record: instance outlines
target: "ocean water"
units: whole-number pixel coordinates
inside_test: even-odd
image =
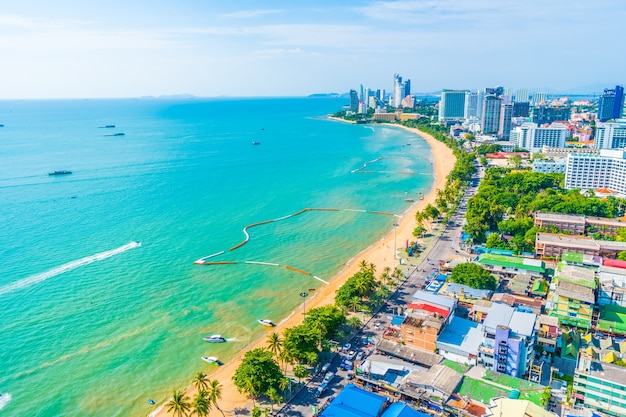
[[[185,387],[197,371],[213,369],[199,358],[206,354],[228,361],[242,348],[268,331],[255,321],[263,317],[279,322],[303,302],[298,293],[324,285],[312,276],[327,280],[361,250],[383,236],[393,225],[395,218],[351,209],[401,213],[409,207],[405,199],[427,191],[433,181],[430,149],[420,137],[392,127],[347,124],[321,118],[347,104],[341,99],[143,99],[116,100],[0,101],[0,171],[0,392],[13,396],[0,415],[15,416],[142,416],[155,409],[146,400],[165,401],[174,389]],[[311,211],[249,229],[249,242],[233,251],[228,250],[245,239],[242,227],[260,221],[280,218],[308,207],[338,208],[334,211]],[[210,260],[239,262],[216,266],[194,265],[196,259],[225,250]],[[210,345],[200,339],[213,332],[225,335],[230,343]],[[71,176],[48,176],[54,170],[72,170]],[[286,264],[312,273],[308,276],[286,269]],[[244,261],[270,262],[280,266],[248,264]],[[115,128],[98,128],[115,123]]]

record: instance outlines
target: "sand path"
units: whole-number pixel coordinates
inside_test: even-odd
[[[431,136],[416,129],[395,125],[418,135],[425,139],[431,148],[435,180],[431,189],[423,198],[415,203],[404,213],[399,221],[395,236],[399,248],[404,246],[404,242],[414,240],[412,233],[415,226],[415,213],[430,203],[434,204],[437,190],[445,188],[447,174],[453,169],[456,160],[451,150],[444,144]],[[385,237],[373,244],[357,255],[330,281],[330,285],[323,286],[318,289],[315,296],[307,300],[307,309],[334,303],[335,292],[344,282],[358,271],[360,261],[365,260],[376,265],[376,270],[380,272],[387,266],[393,269],[399,264],[393,257],[394,233],[392,229]],[[266,346],[266,336],[253,342],[242,350],[238,356],[212,373],[209,378],[219,380],[222,385],[222,400],[217,402],[226,415],[233,415],[233,410],[243,408],[252,409],[252,401],[238,392],[231,379],[241,362],[244,353],[249,350]],[[273,330],[280,334],[287,328],[294,327],[302,322],[302,314],[291,314],[291,316]],[[154,416],[168,416],[165,406],[150,414]],[[195,387],[191,386],[186,389],[187,396],[193,398],[196,392]],[[212,410],[210,416],[221,416],[220,411]]]

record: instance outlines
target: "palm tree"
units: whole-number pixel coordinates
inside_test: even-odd
[[[376,270],[376,265],[374,263],[370,263],[368,269],[372,274],[374,274]]]
[[[220,382],[216,379],[209,380],[208,387],[206,393],[206,397],[210,404],[215,406],[220,412],[224,417],[225,415],[223,411],[219,406],[217,401],[222,399],[222,386]]]
[[[205,374],[201,371],[199,371],[195,376],[193,380],[192,379],[192,383],[198,390],[199,391],[206,390],[208,386],[207,381],[208,383],[208,378],[206,374]]]
[[[267,342],[267,346],[269,351],[278,359],[278,356],[282,350],[282,340],[279,335],[275,332],[272,332],[268,337]]]
[[[267,392],[267,396],[269,397],[271,405],[272,410],[273,410],[274,404],[280,402],[282,398],[278,392],[275,387],[270,387]]]
[[[351,309],[356,312],[359,308],[361,305],[361,301],[360,297],[356,296],[354,296],[348,300],[347,307]]]
[[[354,315],[347,320],[347,324],[355,330],[359,328],[362,324],[360,319]]]
[[[166,405],[168,408],[168,412],[172,412],[174,417],[188,417],[190,409],[190,405],[189,400],[186,396],[183,390],[174,391],[172,398]]]
[[[363,272],[367,270],[368,268],[368,264],[366,260],[361,260],[359,264],[360,270]]]
[[[194,414],[199,417],[207,417],[211,409],[210,403],[207,397],[207,392],[201,388],[197,393],[193,400],[191,404],[192,410],[192,415]]]

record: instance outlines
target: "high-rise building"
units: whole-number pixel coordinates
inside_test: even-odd
[[[531,103],[534,105],[541,105],[545,104],[547,100],[547,96],[545,92],[534,92],[532,98]]]
[[[603,123],[599,123],[596,129],[594,148],[599,149],[611,149],[626,148],[626,122],[618,121],[619,122]]]
[[[402,77],[398,74],[394,74],[394,78],[393,99],[393,107],[400,107],[402,98],[403,98],[403,93],[404,91],[402,83]]]
[[[404,81],[403,85],[404,89],[403,94],[403,98],[404,98],[411,95],[410,79],[408,79]]]
[[[466,90],[450,90],[444,89],[442,91],[439,106],[439,121],[459,121],[464,119],[465,108]]]
[[[622,195],[626,195],[626,151],[622,150],[615,150],[601,149],[599,155],[595,154],[569,154],[567,157],[565,177],[565,188],[568,189],[594,190],[602,188],[611,190]]]
[[[519,148],[526,149],[533,153],[540,152],[544,146],[564,148],[566,139],[569,135],[569,131],[566,126],[560,123],[555,123],[548,127],[540,127],[535,123],[525,123],[513,129],[510,134],[510,140],[516,143]]]
[[[571,108],[568,106],[548,106],[541,105],[533,107],[532,118],[533,123],[537,123],[538,125],[549,124],[556,121],[568,121],[571,116]]]
[[[621,118],[623,114],[624,100],[624,91],[623,87],[618,85],[613,89],[605,89],[603,94],[599,97],[598,114],[598,118],[601,122],[605,122],[609,120]]]
[[[494,95],[498,97],[502,96],[504,93],[504,87],[500,86],[498,86],[493,88],[489,87],[486,87],[484,91],[485,93],[485,95]]]
[[[483,94],[481,91],[477,91],[473,92],[467,91],[466,93],[464,115],[465,120],[473,120],[480,119],[482,115]]]
[[[528,101],[524,102],[520,102],[516,101],[513,104],[513,117],[528,117],[530,113],[530,104]]]
[[[515,98],[514,101],[517,102],[528,102],[529,100],[529,90],[527,89],[518,89],[515,94]]]
[[[489,94],[484,97],[481,121],[482,121],[482,132],[485,134],[494,134],[498,132],[499,125],[501,102],[500,98],[494,94]]]
[[[513,115],[513,104],[502,104],[500,111],[499,124],[498,133],[498,137],[505,140],[508,140],[510,135],[511,129],[511,123]]]
[[[357,111],[359,106],[359,99],[357,91],[353,89],[351,89],[349,93],[350,97],[350,110],[355,111]]]

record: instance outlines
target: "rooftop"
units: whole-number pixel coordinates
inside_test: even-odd
[[[376,347],[379,351],[405,360],[409,362],[419,364],[426,367],[430,367],[441,362],[444,358],[442,356],[435,353],[426,351],[400,344],[400,343],[385,339],[382,339]]]
[[[404,326],[409,326],[417,328],[426,327],[436,328],[438,334],[443,326],[445,319],[423,314],[411,314],[407,316],[402,324]]]
[[[456,301],[449,298],[450,297],[439,296],[432,293],[421,290],[417,290],[413,296],[412,303],[418,303],[421,301],[440,306],[445,307],[449,310],[454,310],[456,303]]]
[[[487,299],[491,298],[492,291],[488,290],[475,289],[466,285],[456,283],[448,282],[439,290],[439,294],[462,295],[467,298],[476,300]]]
[[[558,246],[574,247],[578,248],[595,250],[599,250],[600,248],[599,244],[591,238],[583,236],[575,236],[569,235],[538,232],[536,236],[536,243],[547,243]]]
[[[348,384],[343,390],[338,393],[336,397],[324,411],[323,410],[319,417],[377,417],[385,402],[385,397],[373,393],[359,388],[352,384]]]
[[[601,380],[610,381],[623,385],[626,380],[626,368],[624,367],[607,363],[593,360],[587,355],[581,354],[576,372],[592,376]]]
[[[509,328],[518,335],[531,336],[533,332],[537,315],[533,313],[521,312],[506,304],[498,303],[494,303],[483,324],[485,329],[491,333],[495,333],[495,329],[499,326],[504,326]]]
[[[384,412],[381,417],[431,417],[430,415],[417,411],[411,408],[405,404],[401,402],[394,402]]]
[[[405,382],[414,386],[429,386],[433,387],[449,396],[454,392],[461,382],[464,375],[446,366],[438,364],[432,366],[430,370],[426,373],[422,372],[417,373],[413,372],[406,377]]]
[[[478,355],[478,348],[483,340],[483,332],[482,325],[473,321],[454,316],[453,318],[440,335],[437,342],[437,348],[440,345],[450,346],[454,350],[467,355]]]
[[[495,416],[518,417],[558,417],[558,415],[543,408],[527,400],[512,399],[501,397],[502,398],[492,399],[490,402],[487,412],[484,416]]]
[[[565,221],[572,223],[576,223],[585,224],[585,217],[581,215],[576,215],[556,213],[542,212],[535,212],[535,219],[540,220]]]
[[[593,304],[595,300],[594,290],[585,286],[575,284],[571,282],[565,281],[560,281],[556,290],[556,294],[560,296]]]
[[[486,253],[479,256],[478,262],[482,264],[500,266],[544,273],[545,271],[545,263],[540,260],[510,256],[498,255],[490,253]]]
[[[595,277],[595,271],[591,269],[560,263],[559,264],[556,273],[559,282],[568,282],[593,289],[597,288],[597,283]]]

